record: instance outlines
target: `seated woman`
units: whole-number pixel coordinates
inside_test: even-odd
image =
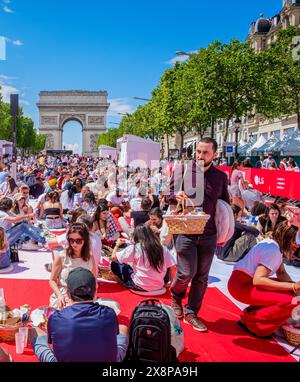
[[[9,198],[4,198],[0,200],[0,225],[5,229],[9,244],[9,245],[13,245],[23,236],[27,236],[35,241],[42,244],[46,244],[46,240],[41,229],[33,226],[32,224],[28,224],[26,220],[31,219],[37,216],[33,213],[16,216],[11,212],[13,205],[13,201]]]
[[[268,206],[264,216],[260,216],[258,220],[257,229],[259,230],[262,235],[271,235],[272,232],[276,229],[277,225],[286,220],[286,218],[281,215],[281,213],[280,208],[275,204],[273,203]]]
[[[159,209],[161,208],[155,207],[157,208],[152,208],[149,213],[149,219],[145,224],[149,226],[155,235],[157,235],[158,238],[160,238],[160,235],[163,224],[163,215],[161,210]]]
[[[5,191],[3,196],[6,197],[13,197],[19,190],[19,189],[14,179],[9,174],[6,178],[6,184]]]
[[[32,207],[26,204],[25,198],[22,193],[16,193],[13,198],[14,200],[13,207],[11,211],[12,212],[16,215],[23,215],[33,213],[33,211]]]
[[[50,277],[50,285],[53,291],[53,293],[50,298],[50,306],[60,310],[71,303],[67,293],[67,285],[66,281],[70,271],[78,267],[89,269],[97,278],[96,268],[94,258],[91,253],[89,232],[85,224],[80,224],[76,223],[70,227],[67,234],[68,248],[57,253],[52,266],[52,271]]]
[[[51,191],[51,192],[47,194],[47,199],[43,205],[42,204],[41,212],[41,216],[45,216],[45,222],[48,229],[56,229],[63,228],[66,226],[65,222],[63,218],[63,210],[62,206],[60,202],[60,196],[58,192],[56,191]]]
[[[228,282],[228,289],[231,295],[237,300],[245,304],[251,304],[244,311],[238,324],[246,330],[257,336],[262,337],[269,336],[288,320],[294,307],[297,305],[297,301],[294,297],[296,292],[300,290],[300,282],[293,282],[287,273],[283,264],[283,257],[289,259],[299,246],[296,242],[297,229],[286,221],[277,225],[272,237],[264,240],[259,243],[250,250],[243,259],[238,262],[235,266],[232,274]],[[277,280],[270,277],[276,272]]]
[[[231,184],[228,188],[230,194],[232,198],[232,204],[239,206],[241,209],[240,215],[238,216],[242,216],[245,208],[245,203],[242,197],[242,193],[241,192],[244,188],[243,186],[245,181],[244,178],[243,171],[242,173],[243,164],[239,162],[235,162],[232,167],[231,171],[230,180]]]
[[[10,253],[10,249],[9,244],[7,238],[5,234],[5,230],[1,227],[0,228],[0,270],[3,269],[8,268],[11,264]]]
[[[248,251],[255,245],[257,244],[257,238],[259,235],[259,231],[253,227],[249,226],[243,224],[238,221],[238,216],[241,210],[239,206],[231,205],[234,214],[235,224],[233,236],[231,238],[224,246],[217,246],[216,251],[216,255],[220,260],[228,262],[236,262],[245,256]]]
[[[80,203],[80,207],[87,211],[87,213],[91,216],[93,216],[97,208],[97,204],[94,193],[91,191],[89,191],[84,194],[83,199]]]
[[[176,264],[174,259],[166,248],[162,246],[159,240],[149,227],[145,225],[138,225],[135,229],[133,237],[134,244],[130,245],[120,252],[117,251],[122,242],[118,240],[112,254],[111,259],[112,260],[111,267],[112,272],[119,277],[119,278],[127,288],[136,290],[152,292],[163,288],[165,282],[164,279],[169,268]]]
[[[107,203],[99,202],[97,208],[93,217],[94,222],[93,225],[93,232],[100,234],[102,239],[102,244],[111,247],[113,246],[119,236],[119,232],[118,232],[116,223],[115,223],[113,218],[109,211]]]

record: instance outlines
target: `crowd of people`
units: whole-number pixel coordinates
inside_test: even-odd
[[[272,153],[269,153],[266,159],[264,155],[259,155],[259,160],[253,165],[250,157],[246,157],[241,163],[245,168],[251,168],[264,169],[273,170],[292,171],[296,171],[296,172],[300,171],[299,167],[293,156],[283,157],[276,161]],[[228,166],[226,158],[221,158],[219,165],[224,166]]]
[[[300,265],[300,215],[298,205],[291,209],[282,198],[267,206],[263,195],[243,178],[242,167],[248,164],[235,162],[228,180],[226,174],[214,166],[217,156],[217,141],[205,137],[197,145],[196,160],[192,162],[191,173],[193,179],[197,177],[197,165],[201,160],[204,180],[203,200],[200,207],[210,216],[202,235],[170,234],[163,218],[165,214],[193,197],[186,184],[181,181],[181,190],[177,189],[174,174],[175,163],[161,162],[160,167],[152,169],[119,167],[111,159],[81,157],[77,155],[54,157],[43,155],[17,158],[17,179],[13,178],[10,166],[0,165],[0,272],[10,266],[10,250],[15,244],[33,249],[47,248],[52,254],[52,262],[46,266],[52,291],[48,304],[55,310],[48,323],[48,336],[40,328],[30,331],[30,340],[36,355],[42,362],[79,361],[123,361],[128,344],[128,328],[118,325],[117,318],[113,310],[95,303],[96,281],[105,267],[112,278],[133,292],[158,293],[170,287],[171,295],[170,304],[177,316],[197,331],[205,333],[208,329],[198,315],[208,285],[208,276],[214,256],[223,262],[235,265],[227,288],[235,299],[250,306],[242,313],[239,325],[253,335],[261,337],[269,336],[288,319],[297,302],[294,298],[300,288],[300,282],[291,280],[283,264]],[[217,206],[220,199],[233,210],[232,235],[226,242],[219,242],[219,233],[224,227],[216,224]],[[268,159],[261,158],[259,168],[268,168],[274,161],[269,154]],[[64,229],[66,233],[55,237],[54,231]],[[93,339],[88,350],[87,336]],[[183,307],[183,300],[188,293],[188,300]],[[287,159],[282,161],[288,169]]]

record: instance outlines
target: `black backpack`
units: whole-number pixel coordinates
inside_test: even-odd
[[[129,344],[127,352],[126,361],[159,362],[172,362],[177,361],[175,348],[171,344],[171,335],[170,320],[167,312],[164,310],[160,301],[155,299],[148,299],[140,302],[133,312],[130,323],[129,334]]]

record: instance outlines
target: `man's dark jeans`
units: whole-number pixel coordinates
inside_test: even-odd
[[[187,315],[192,313],[198,315],[208,283],[208,277],[216,246],[216,235],[211,236],[185,235],[178,235],[175,239],[175,245],[177,253],[177,271],[171,286],[171,296],[178,301],[182,300],[185,296],[188,285],[191,281],[191,285],[188,298],[188,302],[184,307],[184,314]]]

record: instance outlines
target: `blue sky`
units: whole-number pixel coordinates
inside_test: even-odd
[[[112,2],[97,0],[76,1],[71,0],[0,0],[0,35],[6,38],[6,60],[0,60],[0,82],[5,99],[12,92],[18,92],[26,115],[35,120],[35,128],[40,127],[36,104],[40,90],[106,90],[111,104],[107,120],[107,128],[117,127],[110,122],[118,123],[122,117],[116,112],[132,112],[142,101],[132,100],[133,96],[148,98],[165,70],[170,67],[176,51],[193,51],[206,46],[216,39],[227,42],[234,38],[245,39],[251,22],[258,18],[261,11],[268,18],[281,10],[282,0],[265,1],[257,0],[246,1],[228,0],[203,1],[199,0],[154,0],[150,2],[133,0],[126,1],[116,0]],[[81,130],[78,123],[69,122],[64,129],[64,144],[77,144],[81,147]]]

